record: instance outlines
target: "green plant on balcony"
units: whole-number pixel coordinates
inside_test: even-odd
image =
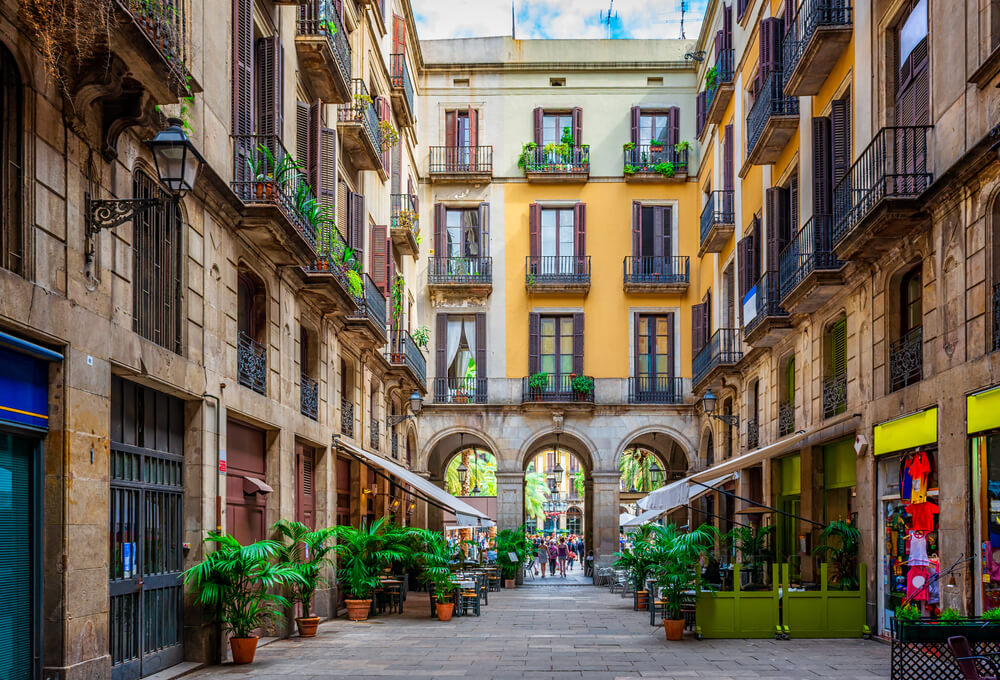
[[[538,146],[535,142],[529,142],[522,145],[522,149],[518,159],[517,166],[521,169],[527,171],[535,169],[535,164],[530,162],[529,159]]]
[[[706,72],[705,81],[705,86],[706,90],[712,90],[716,88],[718,81],[718,73],[717,66],[713,66]]]
[[[536,282],[536,278],[534,273],[529,273],[526,280],[526,284],[529,288],[534,286]]]
[[[354,100],[356,106],[360,107],[362,104],[373,105],[374,101],[370,95],[362,93],[358,93],[353,96]]]
[[[1000,607],[996,607],[985,611],[982,616],[983,620],[987,621],[1000,623]]]
[[[295,180],[301,177],[301,166],[288,154],[283,155],[277,160],[274,154],[265,144],[259,144],[256,149],[257,154],[252,154],[246,159],[254,184],[254,192],[258,200],[266,199],[273,200],[276,189],[284,191],[295,184]]]
[[[415,231],[415,226],[417,222],[418,216],[416,212],[408,209],[400,209],[397,214],[397,227],[407,230]]]
[[[661,140],[652,140],[650,143],[650,150],[654,152],[662,151],[665,143]]]
[[[635,149],[637,145],[633,142],[628,142],[623,144],[623,151],[631,151]]]
[[[399,141],[399,134],[395,127],[388,120],[381,120],[378,124],[381,140],[381,150],[383,153],[392,149]]]
[[[391,307],[390,325],[393,329],[398,331],[403,309],[403,302],[405,287],[405,280],[402,276],[397,274],[393,280],[390,293]]]
[[[335,35],[338,31],[335,22],[329,20],[323,22],[322,25],[323,29],[327,35]]]
[[[690,148],[690,144],[687,140],[683,140],[674,145],[674,148],[677,153],[682,153],[688,151]]]
[[[544,391],[548,388],[549,382],[549,374],[541,371],[530,376],[528,382],[529,388],[533,391],[539,392]]]
[[[350,295],[356,298],[360,298],[363,292],[363,283],[360,274],[352,269],[349,269],[345,271],[348,287],[348,291]]]
[[[673,177],[675,174],[675,167],[673,163],[668,161],[669,162],[662,162],[655,164],[652,168],[653,171],[664,177]]]
[[[571,386],[574,392],[580,395],[588,395],[593,393],[594,389],[594,380],[588,376],[578,375],[572,379]]]
[[[630,164],[625,164],[623,168],[623,174],[630,176],[636,174],[637,168]]]
[[[411,336],[418,347],[422,349],[427,349],[429,344],[429,329],[426,325],[416,328],[411,334]]]

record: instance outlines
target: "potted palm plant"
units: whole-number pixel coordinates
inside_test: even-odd
[[[197,590],[197,602],[215,611],[227,631],[231,634],[230,645],[234,663],[241,664],[251,663],[254,659],[258,638],[254,631],[273,621],[282,609],[289,606],[288,600],[272,590],[285,585],[302,583],[302,576],[293,566],[275,560],[282,550],[281,544],[271,540],[259,541],[245,546],[233,537],[212,531],[203,541],[207,544],[213,544],[217,547],[200,562],[184,572],[184,583]]]
[[[765,573],[765,567],[772,558],[770,539],[775,529],[774,525],[765,525],[758,528],[751,526],[738,526],[723,536],[723,540],[734,552],[738,551],[742,565],[750,571],[750,581],[742,590],[758,590],[767,589],[764,581]]]
[[[704,524],[688,532],[682,532],[674,524],[663,526],[653,526],[648,544],[648,548],[654,560],[651,569],[659,588],[660,599],[665,602],[664,627],[667,641],[683,639],[684,621],[682,609],[687,592],[694,590],[699,581],[700,556],[713,547],[718,533],[714,526]]]
[[[832,581],[836,583],[842,590],[855,590],[859,589],[858,568],[858,556],[861,540],[861,532],[849,522],[835,520],[822,530],[819,538],[824,542],[813,549],[813,555],[821,555],[830,561],[833,567]]]
[[[334,550],[331,540],[335,530],[332,526],[312,532],[304,523],[285,520],[281,520],[272,527],[291,543],[282,545],[278,555],[280,563],[288,565],[298,573],[301,579],[290,584],[292,594],[291,603],[301,603],[301,616],[295,619],[300,637],[314,637],[321,617],[311,615],[311,606],[315,592],[320,587],[328,583],[322,572],[333,563],[331,558]]]
[[[527,527],[523,525],[516,529],[505,529],[498,532],[495,539],[497,558],[505,583],[505,587],[513,589],[516,585],[516,581],[519,569],[524,562],[530,549],[525,533]]]
[[[380,584],[379,573],[392,562],[402,562],[408,558],[409,550],[404,541],[410,534],[388,524],[383,517],[370,525],[364,524],[359,529],[348,525],[334,527],[336,542],[335,551],[338,558],[337,580],[348,596],[345,600],[348,611],[348,618],[355,621],[367,620],[372,601],[371,594]]]
[[[423,581],[434,588],[435,606],[439,621],[448,621],[452,618],[455,604],[453,600],[455,585],[452,580],[452,572],[451,568],[453,551],[441,534],[425,530],[417,529],[423,543],[423,550],[416,555],[418,561],[422,568],[422,575]]]
[[[632,540],[633,548],[627,548],[615,555],[616,559],[613,564],[616,568],[626,570],[633,582],[633,589],[636,594],[639,609],[644,610],[648,601],[648,592],[645,588],[646,579],[656,560],[652,551],[650,541],[653,534],[653,525],[647,524],[639,527],[633,535]]]

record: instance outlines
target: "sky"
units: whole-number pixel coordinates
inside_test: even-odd
[[[681,0],[565,0],[514,0],[517,39],[537,38],[588,39],[609,37],[609,26],[601,19],[613,5],[612,38],[681,38],[680,11]],[[420,39],[433,39],[511,35],[511,0],[411,0]],[[684,31],[687,39],[696,39],[707,0],[687,0],[688,10],[685,16]]]

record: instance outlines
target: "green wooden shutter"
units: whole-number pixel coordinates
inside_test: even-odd
[[[0,432],[0,535],[3,539],[0,543],[0,603],[3,634],[0,638],[0,669],[6,669],[3,677],[15,680],[29,680],[32,676],[33,581],[32,566],[32,508],[31,479],[32,445],[22,438]]]
[[[831,367],[831,376],[840,377],[846,376],[846,316],[834,324],[829,331],[831,338],[830,347]]]

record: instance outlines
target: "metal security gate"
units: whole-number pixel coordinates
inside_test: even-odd
[[[183,468],[184,408],[183,401],[115,377],[112,388],[110,479],[110,649],[113,680],[129,680],[146,676],[182,661],[183,588],[181,574],[183,567]]]

